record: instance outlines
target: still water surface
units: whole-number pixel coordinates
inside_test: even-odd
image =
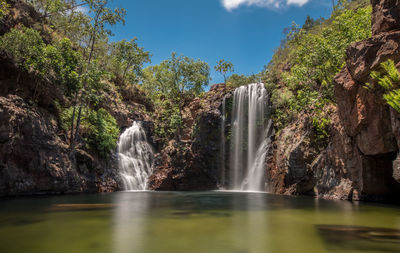
[[[109,194],[12,199],[0,200],[0,252],[63,253],[97,252],[132,253],[295,253],[314,253],[337,252],[353,253],[364,252],[400,252],[400,207],[361,203],[357,204],[345,201],[327,201],[304,197],[278,196],[260,193],[220,192],[198,192],[192,193],[170,192],[120,192]]]

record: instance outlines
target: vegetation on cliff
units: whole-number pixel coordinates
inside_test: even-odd
[[[301,112],[312,116],[312,123],[317,139],[325,139],[329,134],[329,111],[326,106],[335,103],[333,91],[333,77],[344,67],[346,49],[351,43],[365,39],[371,36],[371,15],[372,9],[367,0],[358,0],[356,1],[339,1],[329,19],[316,19],[308,18],[302,27],[294,23],[285,31],[286,37],[279,48],[277,48],[273,58],[266,68],[263,79],[267,86],[272,92],[272,103],[274,107],[274,121],[279,131],[295,121]]]
[[[381,64],[382,70],[381,72],[375,71],[371,71],[371,77],[378,85],[378,87],[376,85],[368,83],[367,82],[366,87],[374,92],[382,95],[384,100],[394,109],[398,112],[400,112],[400,73],[396,67],[395,61],[391,60],[386,61]]]
[[[34,7],[36,19],[25,24],[19,23],[8,28],[0,37],[0,51],[15,64],[18,70],[17,86],[21,75],[27,73],[35,79],[35,87],[28,99],[31,104],[41,105],[41,98],[47,86],[62,90],[62,94],[52,102],[56,108],[61,130],[72,152],[78,147],[88,147],[104,157],[114,150],[119,134],[118,111],[122,101],[133,103],[137,101],[145,105],[145,111],[138,112],[154,119],[156,134],[164,144],[171,138],[180,136],[182,125],[182,111],[186,100],[199,95],[209,83],[209,65],[204,62],[173,53],[171,57],[158,65],[145,68],[145,64],[151,63],[151,53],[139,45],[136,36],[129,41],[109,42],[112,35],[111,28],[117,24],[124,24],[126,12],[123,8],[112,8],[112,0],[90,0],[85,1],[63,0],[52,1],[42,0],[26,0],[26,5]],[[0,1],[0,19],[16,19],[7,13],[20,1]]]

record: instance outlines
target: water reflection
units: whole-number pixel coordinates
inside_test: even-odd
[[[189,193],[175,192],[122,192],[110,194],[67,196],[35,199],[18,199],[7,201],[0,201],[0,252],[28,252],[32,253],[65,252],[84,253],[88,252],[105,253],[123,253],[127,252],[142,253],[273,253],[308,253],[312,252],[325,253],[333,252],[354,253],[363,253],[400,252],[400,207],[366,203],[355,204],[351,202],[318,200],[312,198],[279,196],[262,193],[230,192],[193,192]]]
[[[337,225],[317,225],[316,227],[326,243],[328,250],[359,250],[368,251],[391,252],[395,253],[400,252],[400,230],[383,228],[378,228],[359,226]]]
[[[143,252],[144,245],[143,244],[146,238],[145,229],[147,222],[149,202],[149,195],[144,192],[121,192],[116,196],[115,201],[116,208],[114,209],[113,216],[113,229],[112,238],[113,252],[116,253]],[[135,196],[135,198],[131,197]]]

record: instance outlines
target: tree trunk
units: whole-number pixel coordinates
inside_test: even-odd
[[[74,122],[76,110],[76,106],[78,93],[76,92],[75,94],[73,106],[74,107],[73,110],[72,118],[71,122],[71,126],[70,141],[70,151],[71,151],[74,144],[73,145],[74,139]]]

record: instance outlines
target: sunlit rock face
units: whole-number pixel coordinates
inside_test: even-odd
[[[394,201],[400,192],[400,166],[398,153],[400,141],[400,117],[398,113],[387,105],[380,96],[364,88],[364,84],[373,82],[370,77],[370,72],[379,70],[380,64],[391,58],[400,68],[400,0],[375,0],[371,2],[373,6],[372,23],[372,38],[351,44],[347,50],[346,64],[340,73],[334,78],[336,107],[328,108],[331,112],[331,136],[325,148],[321,149],[319,145],[314,145],[307,140],[307,130],[311,121],[306,115],[301,115],[294,125],[284,129],[276,142],[277,147],[269,168],[271,191],[278,193],[295,194],[310,194],[325,198],[363,200],[375,200]]]
[[[400,7],[399,0],[371,0],[374,10],[372,17],[372,21],[373,25],[372,30],[373,35],[379,35],[380,33],[389,32],[400,29]]]
[[[379,70],[380,64],[390,59],[394,60],[397,65],[400,61],[400,23],[400,2],[395,0],[373,0],[372,31],[373,37],[365,41],[352,44],[347,51],[346,66],[335,79],[335,93],[338,104],[338,112],[346,134],[352,138],[352,143],[359,151],[362,158],[361,171],[357,188],[361,194],[372,195],[384,195],[399,191],[400,187],[391,176],[399,169],[392,163],[396,158],[400,141],[397,125],[398,113],[393,110],[377,95],[363,87],[364,83],[373,82],[370,77],[370,72]]]

